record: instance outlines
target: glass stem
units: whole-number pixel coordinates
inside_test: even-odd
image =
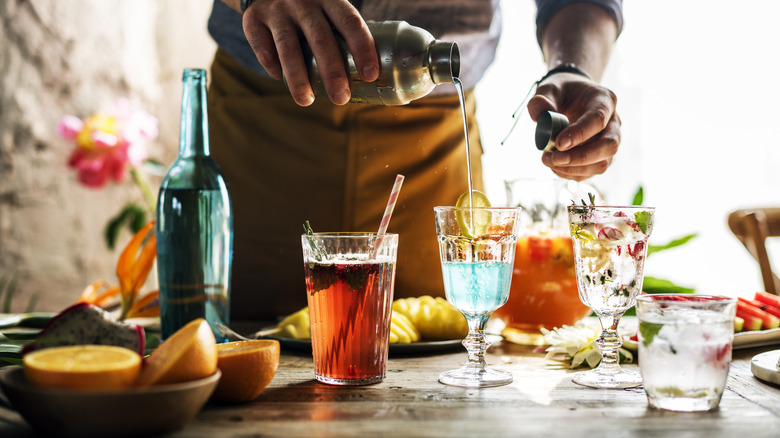
[[[484,368],[486,364],[484,357],[486,351],[489,345],[485,336],[484,329],[490,316],[468,316],[466,317],[469,328],[469,332],[467,336],[462,342],[468,353],[468,366],[478,368]]]
[[[608,369],[618,370],[620,368],[619,363],[618,350],[623,344],[622,340],[618,334],[618,324],[622,315],[598,315],[602,329],[601,335],[595,342],[602,353],[602,359],[598,368],[603,370]]]

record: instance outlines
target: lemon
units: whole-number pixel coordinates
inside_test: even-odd
[[[491,212],[482,210],[474,211],[469,209],[456,212],[456,218],[462,234],[468,238],[473,238],[487,233],[491,220]],[[473,190],[470,197],[468,191],[460,195],[456,203],[456,207],[492,207],[486,194],[476,190]]]
[[[570,231],[572,236],[583,243],[589,243],[594,240],[594,236],[589,232],[583,228],[581,228],[576,224],[570,224]]]
[[[284,318],[277,326],[279,332],[275,334],[277,336],[294,339],[307,339],[311,337],[310,330],[310,317],[308,307],[306,307]]]

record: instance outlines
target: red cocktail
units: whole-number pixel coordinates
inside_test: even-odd
[[[344,233],[328,235],[316,234],[304,237],[304,264],[315,374],[317,380],[324,383],[340,385],[359,385],[379,382],[385,377],[388,353],[388,346],[395,271],[395,249],[397,245],[397,235],[386,235],[382,241],[378,254],[372,254],[373,245],[363,245],[364,251],[360,250],[359,240],[375,239],[377,235]],[[307,246],[312,241],[324,252],[317,261],[316,254],[307,254]],[[342,245],[334,244],[333,239],[342,240]],[[345,251],[344,240],[352,247]]]

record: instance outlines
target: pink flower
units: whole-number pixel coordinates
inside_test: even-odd
[[[130,167],[138,168],[148,157],[148,144],[158,136],[157,119],[140,109],[137,104],[126,99],[119,99],[108,112],[95,114],[84,120],[68,115],[63,117],[57,127],[57,134],[66,139],[74,141],[76,147],[68,160],[68,165],[77,172],[79,181],[87,187],[100,188],[111,180],[117,183],[121,183]]]

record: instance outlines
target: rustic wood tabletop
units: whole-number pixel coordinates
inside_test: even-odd
[[[413,355],[391,354],[386,379],[380,384],[358,387],[335,387],[317,383],[314,379],[310,351],[284,349],[278,371],[270,386],[253,402],[235,405],[209,404],[183,429],[168,436],[175,437],[451,437],[470,436],[501,437],[531,436],[602,437],[780,437],[780,387],[756,379],[750,371],[751,357],[778,347],[769,347],[735,350],[725,393],[718,409],[703,413],[675,413],[649,408],[643,389],[606,390],[581,387],[571,382],[573,371],[544,359],[544,354],[505,341],[488,351],[488,360],[493,366],[513,372],[515,382],[502,388],[466,389],[442,385],[437,380],[439,373],[460,365],[465,360],[466,352],[457,348],[446,352],[418,352]],[[0,407],[0,438],[36,436],[24,420],[7,404]],[[637,369],[637,365],[626,365],[630,369]]]

